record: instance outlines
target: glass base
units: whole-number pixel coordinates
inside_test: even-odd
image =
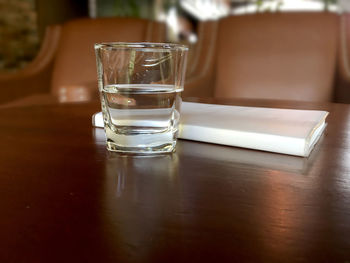
[[[176,142],[165,144],[158,146],[152,146],[144,147],[146,146],[138,147],[129,147],[118,145],[117,143],[113,142],[107,141],[107,149],[112,152],[126,153],[135,154],[155,154],[170,153],[175,151],[176,146]]]
[[[144,154],[171,153],[170,152],[175,152],[177,134],[177,130],[172,130],[164,132],[158,133],[146,133],[142,134],[138,133],[130,133],[126,134],[116,133],[111,130],[107,128],[106,131],[107,145],[107,149],[110,151],[123,153]]]

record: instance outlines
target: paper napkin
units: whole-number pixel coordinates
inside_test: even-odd
[[[273,152],[307,157],[323,132],[326,125],[325,120],[329,112],[324,111],[285,109],[232,106],[183,102],[181,109],[181,115],[178,138],[198,141],[233,146]],[[93,115],[93,125],[97,127],[103,127],[103,120],[101,112]]]

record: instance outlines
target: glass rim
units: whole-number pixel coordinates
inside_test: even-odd
[[[173,43],[167,43],[145,42],[103,42],[101,43],[95,43],[94,46],[95,50],[101,49],[106,50],[126,50],[131,49],[129,50],[144,51],[174,51],[178,50],[183,51],[188,51],[188,47],[186,45]]]

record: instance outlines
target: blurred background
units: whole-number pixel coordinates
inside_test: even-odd
[[[350,11],[350,0],[344,0],[49,0],[0,0],[0,72],[14,72],[24,67],[36,56],[45,32],[45,28],[49,25],[62,23],[73,18],[84,17],[96,18],[101,17],[136,17],[165,22],[167,26],[167,41],[174,42],[184,42],[196,46],[197,36],[197,26],[200,21],[215,20],[231,15],[241,15],[262,12],[284,12],[297,11],[320,12],[335,12],[339,13]]]

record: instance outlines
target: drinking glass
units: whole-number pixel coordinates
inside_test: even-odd
[[[181,98],[184,82],[188,47],[182,45],[165,43],[100,43],[95,46],[99,90],[108,150],[127,153],[141,153],[146,154],[172,152],[175,150],[179,125]]]

